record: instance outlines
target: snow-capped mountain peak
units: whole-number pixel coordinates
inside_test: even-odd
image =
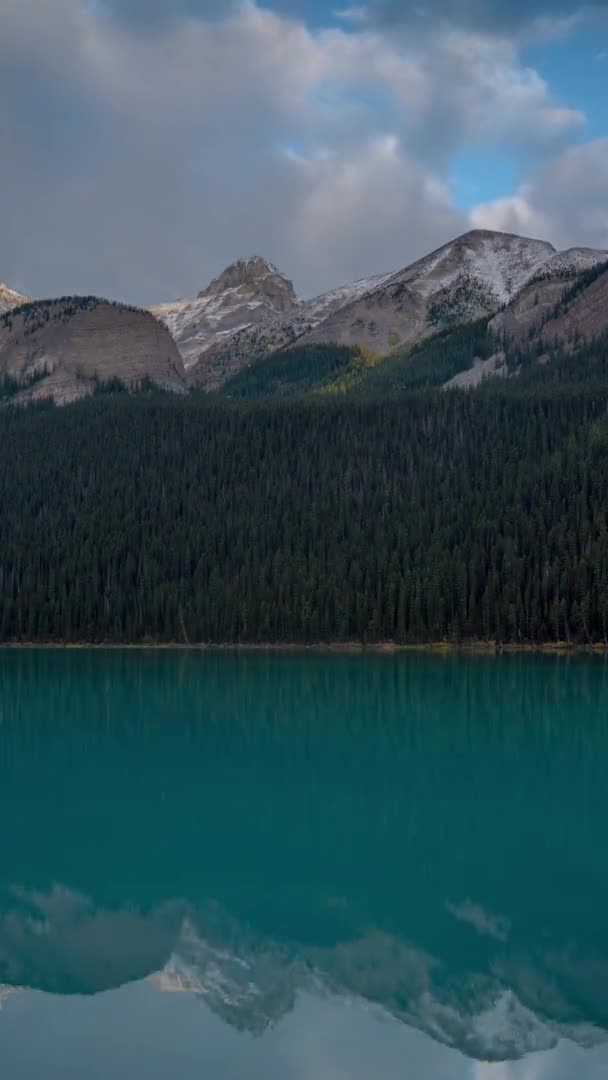
[[[261,322],[288,315],[297,309],[299,304],[292,282],[267,260],[258,255],[245,259],[240,259],[226,267],[210,284],[195,297],[153,307],[152,312],[163,321],[172,334],[182,355],[186,367],[190,366],[215,342],[230,338],[241,330]]]
[[[486,230],[472,230],[443,246],[396,275],[394,280],[401,280],[417,290],[426,299],[440,292],[448,291],[467,281],[475,283],[500,304],[507,303],[555,252],[555,248],[548,242]]]

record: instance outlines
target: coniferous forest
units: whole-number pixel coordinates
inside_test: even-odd
[[[390,394],[318,394],[294,399],[230,400],[195,394],[182,398],[146,389],[141,394],[103,393],[60,410],[50,405],[0,408],[0,640],[14,641],[274,643],[463,641],[608,643],[608,386],[605,349],[588,354],[588,379],[566,359],[511,380],[493,380],[473,391],[444,391],[415,384]],[[320,365],[333,376],[344,360],[342,352],[335,363]]]

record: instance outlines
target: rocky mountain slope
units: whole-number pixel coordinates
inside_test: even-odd
[[[0,315],[27,302],[27,298],[1,282],[0,283]]]
[[[539,339],[547,344],[566,344],[576,336],[591,339],[608,330],[608,252],[598,252],[587,249],[574,249],[570,252],[560,253],[542,268],[542,273],[533,279],[517,294],[512,303],[491,321],[490,328],[496,333],[505,333],[516,341]]]
[[[384,275],[379,277],[365,279],[337,289],[308,301],[300,302],[289,316],[274,316],[242,329],[229,336],[217,338],[209,343],[205,352],[188,366],[188,376],[192,385],[200,385],[209,390],[217,390],[248,364],[297,344],[315,340],[312,335],[320,327],[329,326],[328,333],[333,334],[331,319],[343,310],[349,308],[388,280],[393,275]]]
[[[558,357],[569,358],[570,365],[586,353],[596,358],[604,351],[608,333],[608,252],[598,252],[587,249],[572,249],[553,258],[540,275],[533,279],[521,290],[510,304],[489,321],[487,339],[495,345],[472,359],[472,363],[445,383],[446,388],[454,387],[473,388],[489,377],[519,376],[525,370],[529,376]],[[579,368],[579,379],[583,376],[584,368]]]
[[[330,320],[326,320],[311,336],[311,340],[334,340],[341,344],[365,344],[379,352],[386,353],[436,331],[490,314],[509,301],[555,251],[549,243],[504,234],[476,231],[464,235],[390,277],[381,287],[365,295],[359,303],[342,309]]]
[[[0,385],[3,397],[16,402],[26,402],[50,397],[61,405],[90,394],[98,384],[118,379],[127,386],[137,384],[148,378],[160,386],[178,392],[186,390],[186,379],[182,360],[169,332],[150,313],[91,297],[69,297],[61,299],[29,303],[0,315]]]
[[[291,282],[270,263],[256,256],[249,259],[240,260],[228,267],[194,298],[162,304],[151,308],[152,313],[164,322],[178,345],[186,367],[195,362],[217,341],[231,339],[239,330],[276,317],[287,316],[297,308],[298,301]]]
[[[535,292],[545,291],[548,299],[566,288],[568,281],[606,259],[606,253],[581,248],[559,253],[548,242],[476,229],[447,244],[400,271],[364,280],[308,301],[293,304],[291,310],[261,315],[247,325],[224,326],[218,331],[206,330],[204,349],[197,356],[193,337],[183,346],[178,329],[178,342],[186,361],[191,383],[216,390],[246,365],[291,346],[326,343],[367,347],[383,356],[413,345],[430,335],[499,312],[522,294],[531,281],[535,283]],[[156,309],[172,330],[168,312]]]

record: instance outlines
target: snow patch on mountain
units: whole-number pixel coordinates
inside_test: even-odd
[[[358,280],[351,284],[337,288],[329,292],[302,303],[296,316],[296,320],[303,320],[310,324],[312,328],[316,328],[321,322],[336,310],[365,296],[374,292],[390,281],[395,276],[392,272]]]
[[[608,252],[589,248],[573,248],[557,252],[540,267],[539,277],[553,276],[566,277],[575,276],[608,261]]]
[[[475,230],[449,243],[395,276],[394,280],[402,280],[426,299],[432,298],[437,292],[455,288],[462,281],[474,282],[486,290],[499,306],[508,303],[550,257],[555,254],[555,249],[547,242],[506,234]]]
[[[10,288],[0,281],[0,315],[27,302],[27,297]]]

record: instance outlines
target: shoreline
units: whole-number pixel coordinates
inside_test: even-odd
[[[121,651],[182,651],[208,653],[216,652],[225,653],[234,652],[341,655],[394,655],[406,653],[422,653],[438,655],[452,655],[461,654],[495,656],[534,653],[547,655],[608,654],[608,642],[599,642],[586,644],[562,642],[524,643],[499,643],[491,641],[447,642],[432,642],[409,644],[386,642],[369,644],[361,642],[331,643],[195,643],[173,642],[90,642],[8,641],[0,643],[0,649],[104,650]]]

